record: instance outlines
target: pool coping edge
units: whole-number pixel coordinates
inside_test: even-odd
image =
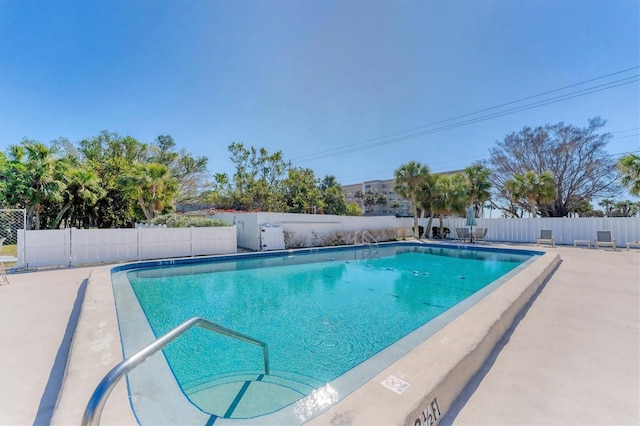
[[[429,369],[421,379],[418,374],[404,374],[406,359],[401,359],[366,383],[363,387],[331,407],[324,413],[310,420],[310,424],[348,423],[355,424],[415,424],[436,397],[441,419],[463,389],[484,363],[517,316],[561,262],[559,254],[548,252],[476,305],[469,309],[465,315],[437,332],[406,356],[411,357],[440,346],[444,348],[443,356],[438,357],[436,368]],[[110,276],[114,265],[95,268],[91,273],[77,326],[75,331],[62,389],[52,419],[52,424],[78,424],[88,400],[98,383],[123,356]],[[101,424],[138,424],[131,409],[125,380],[121,380],[107,403]],[[459,326],[470,323],[478,329],[474,331],[474,339],[455,342],[457,346],[456,356],[450,357],[452,345],[439,345],[443,340],[450,343],[448,335]],[[399,398],[379,383],[391,373],[412,383]],[[489,300],[505,299],[498,312],[492,308],[486,313]],[[482,321],[469,321],[469,314],[486,318]],[[426,372],[419,368],[418,372]]]

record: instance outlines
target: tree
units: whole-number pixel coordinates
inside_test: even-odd
[[[125,191],[137,204],[144,216],[144,219],[150,220],[156,217],[162,213],[168,213],[173,204],[173,199],[177,190],[177,184],[174,178],[170,174],[168,168],[164,165],[156,163],[144,164],[146,163],[138,163],[133,166],[129,173],[121,177],[120,181]]]
[[[346,215],[349,216],[362,216],[363,212],[359,205],[357,203],[353,202],[349,202],[346,206]]]
[[[519,174],[514,176],[514,178],[505,182],[505,189],[510,195],[512,201],[516,204],[527,205],[532,218],[537,217],[538,206],[548,203],[554,200],[556,191],[553,175],[549,172],[544,172],[539,175],[532,171],[528,171],[524,174]]]
[[[322,195],[317,181],[312,170],[308,168],[291,168],[288,172],[288,176],[283,182],[285,199],[291,213],[316,213],[318,209],[323,209]]]
[[[39,142],[25,139],[18,145],[14,145],[9,148],[9,156],[5,162],[6,168],[3,174],[5,179],[4,183],[5,193],[1,198],[5,199],[9,205],[19,208],[25,208],[27,212],[27,228],[39,229],[48,225],[49,221],[47,216],[40,216],[47,204],[61,202],[63,198],[63,192],[66,186],[63,180],[66,164],[59,159],[53,156],[49,148]]]
[[[63,195],[62,206],[58,205],[59,210],[53,221],[52,228],[58,228],[61,221],[65,218],[69,225],[79,227],[89,228],[91,216],[95,216],[94,212],[94,208],[99,199],[106,195],[106,191],[102,188],[100,179],[94,171],[84,167],[74,167],[70,166],[66,175],[66,188]]]
[[[475,217],[478,218],[483,214],[483,208],[484,204],[491,196],[490,190],[492,185],[489,180],[491,171],[479,162],[465,168],[465,172],[469,185],[469,196],[475,212]]]
[[[236,167],[236,171],[231,179],[224,173],[217,174],[209,198],[224,200],[228,204],[232,204],[234,208],[239,210],[282,211],[286,208],[284,198],[282,183],[287,167],[281,151],[270,154],[263,148],[257,149],[253,147],[246,149],[242,143],[233,142],[228,148],[231,154],[230,158]]]
[[[426,237],[428,237],[431,229],[436,209],[435,200],[436,202],[436,196],[435,185],[439,175],[431,175],[426,177],[418,189],[417,199],[418,205],[421,209],[423,213],[423,217],[428,211],[428,216],[429,218],[427,226],[424,231]]]
[[[535,128],[524,127],[519,133],[508,134],[503,141],[497,142],[497,147],[490,150],[493,183],[496,190],[496,198],[509,201],[510,194],[504,186],[517,175],[532,171],[539,175],[546,171],[553,173],[556,190],[556,197],[552,202],[538,206],[542,216],[561,217],[566,216],[585,200],[615,195],[619,189],[616,183],[615,162],[605,150],[606,146],[612,135],[596,133],[605,126],[606,122],[598,117],[590,120],[587,127],[581,128],[561,123]]]
[[[395,191],[401,196],[405,198],[410,199],[412,211],[414,219],[414,236],[419,237],[418,219],[417,212],[417,198],[421,188],[429,178],[430,172],[428,166],[419,163],[415,161],[411,161],[399,167],[394,173],[395,181]]]
[[[611,216],[612,209],[613,203],[614,205],[614,200],[608,198],[604,198],[597,204],[600,206],[604,208],[604,213],[606,217]]]
[[[0,206],[8,206],[7,181],[10,179],[7,160],[6,155],[2,152],[0,152]]]
[[[325,214],[343,215],[347,215],[347,205],[346,198],[339,183],[338,183],[335,176],[329,175],[323,178],[319,186],[319,188],[322,194],[324,207],[323,210]]]
[[[617,163],[617,167],[621,175],[621,184],[628,188],[630,193],[635,196],[640,196],[640,155],[633,154],[629,154],[622,157]]]
[[[80,141],[78,149],[80,160],[86,167],[95,171],[100,179],[102,188],[106,191],[104,196],[99,199],[95,205],[96,225],[100,228],[111,228],[132,226],[136,201],[130,197],[128,191],[123,185],[122,177],[131,174],[133,165],[147,162],[148,156],[148,146],[141,143],[131,136],[123,137],[103,130],[98,136]]]
[[[635,203],[629,200],[623,200],[615,203],[610,215],[616,217],[633,217],[637,212],[637,207],[638,203]]]
[[[161,135],[156,138],[156,143],[149,147],[150,154],[147,161],[164,165],[168,168],[171,175],[176,181],[178,185],[175,202],[180,203],[197,201],[204,183],[208,160],[206,157],[194,157],[184,149],[176,151],[176,144],[171,136],[167,135]]]
[[[439,234],[442,238],[444,225],[443,222],[444,215],[452,213],[464,214],[466,207],[469,201],[469,184],[466,178],[459,173],[454,175],[437,175],[435,182],[434,189],[435,197],[433,201],[434,209],[438,212],[440,220],[440,232]]]
[[[373,206],[377,204],[376,201],[377,199],[376,194],[370,191],[367,191],[363,198],[363,203],[366,209],[367,209],[367,213],[372,213],[373,211]]]

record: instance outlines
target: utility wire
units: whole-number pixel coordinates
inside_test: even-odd
[[[350,146],[344,147],[335,152],[312,154],[302,159],[298,159],[297,162],[306,162],[314,160],[377,147],[418,137],[448,130],[507,115],[559,102],[570,99],[632,83],[640,80],[639,76],[635,76],[602,85],[589,88],[552,98],[536,102],[531,104],[513,108],[507,110],[444,126],[407,135],[381,141],[363,146]],[[614,85],[611,84],[631,78],[635,79]],[[608,87],[596,88],[601,86],[610,86]]]
[[[494,118],[570,99],[632,83],[639,80],[640,75],[631,76],[576,91],[555,97],[542,100],[521,106],[443,126],[402,136],[397,136],[416,130],[456,120],[517,103],[591,82],[639,68],[633,67],[628,69],[549,91],[492,107],[414,128],[406,131],[399,132],[349,145],[299,157],[293,160],[297,162],[307,162],[313,160],[375,147],[459,127]],[[397,137],[390,139],[393,135]],[[380,141],[376,143],[369,142]]]

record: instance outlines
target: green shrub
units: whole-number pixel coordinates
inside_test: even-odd
[[[172,214],[165,215],[161,215],[146,222],[152,225],[165,225],[169,228],[200,227],[215,227],[232,226],[228,223],[219,219],[211,219]]]

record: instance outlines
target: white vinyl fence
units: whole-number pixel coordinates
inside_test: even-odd
[[[237,252],[235,226],[225,227],[176,228],[103,229],[78,229],[74,228],[61,230],[22,230],[18,232],[18,260],[17,267],[23,269],[51,266],[71,266],[95,263],[107,263],[165,258],[207,255],[230,254]]]
[[[635,217],[629,218],[617,217],[613,218],[527,218],[507,219],[503,218],[487,219],[476,219],[477,223],[476,227],[488,228],[486,241],[525,243],[535,243],[542,229],[551,230],[557,244],[573,245],[575,240],[587,240],[593,242],[597,231],[610,231],[618,246],[623,248],[629,242],[640,241],[640,218]],[[465,228],[466,218],[445,218],[443,222],[445,226],[450,228],[451,234],[449,238],[456,238],[455,228]],[[420,219],[419,223],[423,226],[427,225],[428,219]],[[438,220],[434,220],[432,227],[439,224]]]

